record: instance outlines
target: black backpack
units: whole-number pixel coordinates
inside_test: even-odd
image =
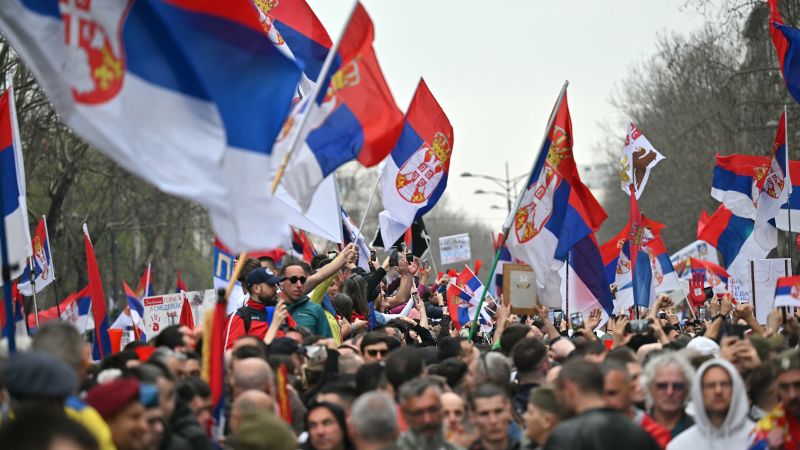
[[[247,306],[242,306],[234,313],[242,319],[244,323],[245,333],[249,333],[252,321],[251,309]]]

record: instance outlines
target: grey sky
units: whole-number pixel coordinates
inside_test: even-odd
[[[454,128],[455,138],[447,195],[454,206],[476,211],[473,215],[498,229],[505,216],[505,200],[499,197],[473,194],[474,190],[496,188],[491,182],[459,177],[465,171],[501,177],[508,160],[512,177],[529,170],[542,137],[548,116],[564,79],[570,80],[569,95],[577,162],[582,165],[594,163],[592,151],[603,138],[603,131],[597,122],[611,118],[617,123],[619,119],[608,101],[617,83],[626,77],[630,68],[648,59],[655,52],[657,39],[667,33],[688,33],[701,27],[704,19],[694,9],[683,10],[683,0],[490,0],[362,0],[375,25],[375,46],[380,63],[399,107],[405,112],[419,78],[423,77],[449,117]],[[350,0],[307,0],[334,39],[340,32]],[[492,205],[503,207],[502,211],[488,209]],[[622,137],[624,129],[614,131]]]

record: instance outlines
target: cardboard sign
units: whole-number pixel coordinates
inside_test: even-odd
[[[760,324],[765,324],[768,316],[773,308],[774,296],[778,278],[791,275],[791,260],[787,258],[776,258],[774,259],[764,259],[751,261],[751,273],[752,279],[751,283],[752,299],[753,305],[755,310],[756,318]]]
[[[207,312],[213,310],[216,299],[215,291],[211,289],[201,291],[194,291],[147,297],[143,298],[143,321],[148,339],[157,335],[166,327],[179,324],[184,295],[189,301],[192,311],[195,326],[202,326],[203,320]]]
[[[533,308],[538,302],[538,295],[536,278],[535,274],[530,266],[523,264],[512,264],[508,263],[503,266],[503,300],[504,304],[511,304],[511,314],[534,314]]]
[[[442,265],[452,264],[452,263],[471,260],[470,241],[469,236],[466,232],[462,234],[440,237],[439,240],[440,258]]]

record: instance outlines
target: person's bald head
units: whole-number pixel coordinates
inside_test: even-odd
[[[275,404],[273,398],[269,395],[262,391],[256,390],[246,390],[239,395],[234,401],[231,406],[230,421],[230,427],[233,434],[237,431],[242,419],[247,415],[264,411],[275,412]]]
[[[232,380],[233,398],[235,399],[243,392],[251,389],[261,391],[271,395],[275,393],[274,384],[274,373],[272,369],[265,360],[258,358],[247,358],[234,361],[232,375]]]

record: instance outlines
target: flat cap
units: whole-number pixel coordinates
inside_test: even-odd
[[[40,400],[66,398],[78,388],[78,379],[74,370],[54,355],[44,352],[28,352],[26,353],[17,353],[11,357],[4,369],[3,374],[7,389],[11,397],[20,400]]]

